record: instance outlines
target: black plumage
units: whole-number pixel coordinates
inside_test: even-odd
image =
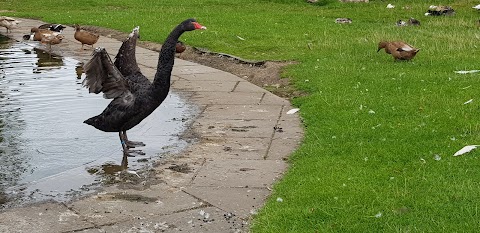
[[[124,156],[131,156],[131,152],[138,152],[129,149],[140,146],[144,146],[144,143],[129,141],[125,132],[138,124],[149,115],[164,101],[168,94],[170,86],[170,80],[174,62],[176,46],[179,37],[186,31],[191,31],[205,28],[198,23],[193,19],[188,19],[179,24],[169,35],[162,46],[159,56],[157,70],[153,82],[150,82],[141,72],[136,61],[135,52],[136,43],[139,36],[139,27],[135,28],[120,48],[114,64],[104,48],[98,48],[93,52],[93,56],[89,62],[84,66],[86,77],[82,84],[88,88],[91,93],[97,93],[103,92],[104,98],[113,99],[102,113],[84,121],[84,123],[91,125],[100,130],[107,132],[119,132],[119,136],[123,147]]]
[[[61,32],[67,27],[61,24],[44,24],[37,27],[40,29],[46,29],[57,32]]]

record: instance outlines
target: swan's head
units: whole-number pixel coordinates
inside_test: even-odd
[[[206,28],[207,27],[203,26],[196,21],[196,20],[192,18],[193,19],[188,19],[184,21],[181,23],[186,31],[201,30],[205,30]]]

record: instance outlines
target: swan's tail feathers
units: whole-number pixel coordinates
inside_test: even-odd
[[[129,35],[127,39],[131,38],[135,36],[138,38],[139,38],[139,31],[140,27],[138,26],[136,26]]]
[[[129,36],[122,44],[115,58],[114,64],[124,77],[126,77],[136,73],[140,72],[140,68],[138,66],[135,53],[136,49],[136,44],[139,37],[139,25],[132,30]]]
[[[91,55],[93,56],[97,53],[99,53],[103,50],[105,50],[105,48],[103,47],[98,47],[94,49]]]
[[[93,116],[92,118],[90,118],[84,121],[83,123],[90,125],[93,125],[94,121],[94,120]]]

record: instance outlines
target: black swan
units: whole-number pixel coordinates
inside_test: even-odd
[[[96,48],[93,53],[91,60],[85,64],[84,68],[86,76],[82,84],[88,88],[90,93],[104,93],[104,98],[113,99],[103,112],[99,115],[85,120],[84,123],[91,125],[100,130],[107,132],[119,132],[120,141],[122,145],[124,158],[128,156],[134,156],[130,153],[144,154],[142,151],[129,149],[146,145],[141,142],[137,142],[129,141],[126,132],[138,124],[155,110],[165,99],[169,93],[171,74],[174,63],[176,44],[180,36],[186,31],[191,31],[199,29],[207,29],[193,19],[187,19],[174,28],[167,38],[162,46],[159,56],[157,70],[152,83],[142,74],[137,64],[135,54],[135,48],[137,40],[139,36],[139,29],[137,26],[124,42],[119,50],[114,64],[104,48]]]

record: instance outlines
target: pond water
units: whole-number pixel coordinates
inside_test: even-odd
[[[87,89],[82,86],[83,75],[80,62],[70,58],[50,55],[27,44],[10,41],[0,35],[0,208],[5,208],[27,202],[48,199],[66,200],[69,192],[81,190],[88,186],[90,187],[98,181],[98,175],[87,172],[89,168],[110,164],[119,165],[122,159],[121,147],[117,133],[105,133],[83,123],[85,119],[100,114],[110,101],[103,99],[102,95],[89,94]],[[195,110],[194,107],[185,103],[181,96],[171,92],[164,103],[150,116],[135,128],[129,131],[129,139],[144,142],[148,145],[143,150],[147,155],[129,159],[129,170],[141,169],[145,165],[145,161],[152,161],[166,153],[179,150],[188,144],[178,136],[186,127],[186,122],[177,119],[189,119]]]

